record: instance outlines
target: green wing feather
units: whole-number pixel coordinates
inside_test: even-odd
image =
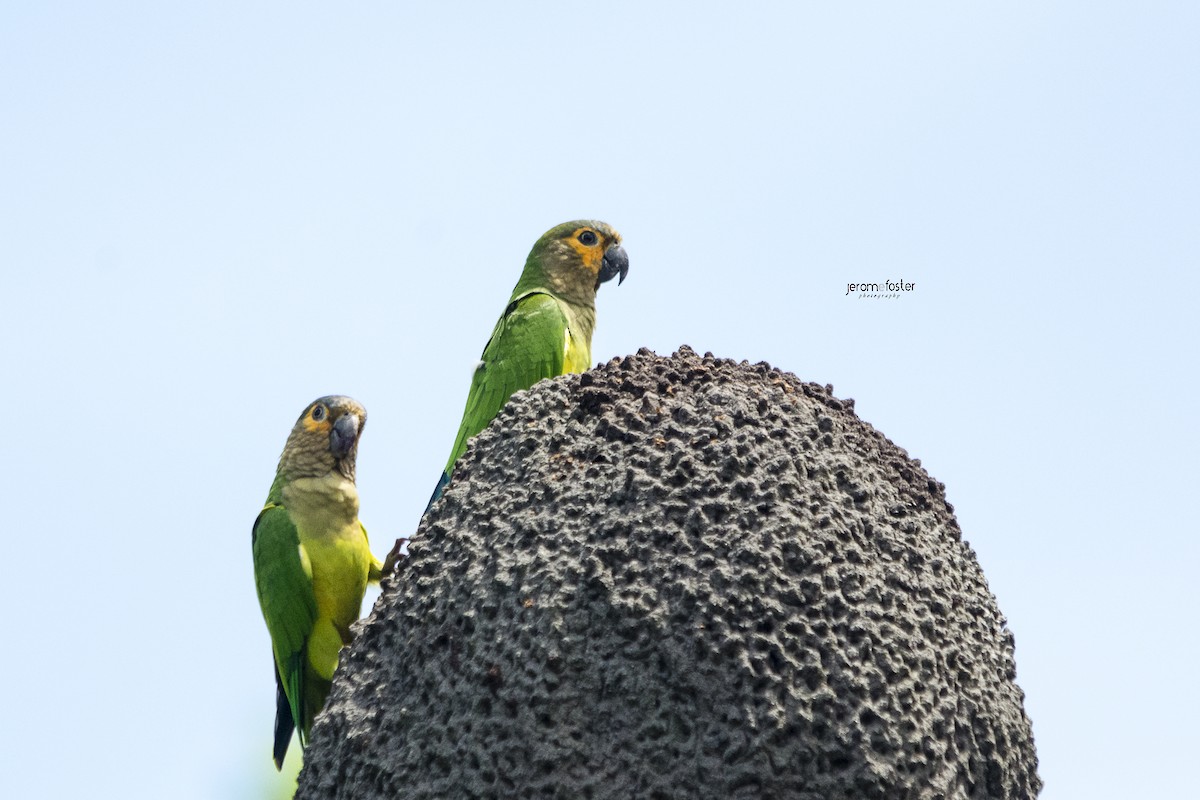
[[[253,526],[252,545],[258,597],[272,641],[278,691],[275,750],[276,764],[281,765],[295,724],[299,729],[303,746],[312,717],[306,711],[306,695],[311,693],[311,676],[306,675],[306,643],[317,617],[317,607],[310,574],[302,561],[297,530],[286,509],[279,505],[267,504]],[[288,715],[293,725],[286,724]]]
[[[542,379],[555,377],[563,373],[567,318],[558,300],[548,294],[536,291],[517,297],[511,302],[498,322],[483,352],[480,364],[474,374],[463,417],[451,455],[430,504],[439,497],[451,474],[454,464],[466,449],[470,439],[484,429],[499,412],[513,393],[530,387]]]

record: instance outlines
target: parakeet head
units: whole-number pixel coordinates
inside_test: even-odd
[[[279,473],[288,480],[322,477],[336,471],[351,481],[355,480],[355,462],[358,442],[367,418],[366,409],[352,398],[344,396],[326,396],[313,401],[300,416],[290,434],[279,463]]]
[[[535,243],[526,264],[527,275],[532,269],[541,270],[550,289],[568,301],[590,305],[600,284],[618,276],[621,283],[629,271],[629,259],[621,243],[621,235],[603,221],[577,220],[558,225],[547,232]]]

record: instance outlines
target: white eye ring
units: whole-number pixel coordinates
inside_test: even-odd
[[[590,230],[583,230],[578,236],[578,240],[583,244],[587,246],[591,246],[596,244],[598,240],[596,233]]]
[[[313,420],[318,422],[324,419],[326,415],[326,408],[322,405],[316,405],[311,412],[311,416]]]

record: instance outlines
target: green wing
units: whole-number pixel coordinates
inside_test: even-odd
[[[466,449],[469,440],[485,428],[498,413],[513,393],[530,387],[541,379],[555,377],[563,373],[567,320],[558,300],[539,291],[516,298],[511,302],[498,322],[484,350],[481,361],[474,374],[461,425],[450,457],[431,503],[439,497],[456,461]]]
[[[277,711],[274,754],[277,765],[281,765],[294,727],[300,722],[301,745],[305,743],[306,723],[303,703],[306,693],[306,644],[318,614],[310,570],[302,561],[297,530],[285,508],[269,503],[257,518],[252,531],[252,544],[257,593],[272,642],[277,682]]]

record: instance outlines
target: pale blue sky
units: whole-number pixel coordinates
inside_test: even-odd
[[[594,359],[680,346],[772,364],[826,384],[942,481],[1013,630],[1048,799],[1188,796],[1197,746],[1197,524],[1188,512],[1197,497],[1196,265],[1200,262],[1200,13],[1194,3],[1012,3],[702,4],[202,4],[5,4],[0,11],[0,376],[10,410],[0,470],[6,516],[0,598],[11,613],[3,647],[0,797],[259,797],[268,779],[273,693],[268,644],[253,588],[248,537],[291,423],[310,399],[332,392],[354,395],[371,413],[359,457],[363,513],[378,554],[413,529],[452,443],[472,367],[535,239],[554,223],[583,216],[607,220],[625,234],[630,279],[600,290]],[[845,297],[849,281],[915,281],[915,291],[892,301]]]

